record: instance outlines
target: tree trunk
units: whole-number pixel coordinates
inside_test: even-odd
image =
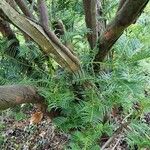
[[[123,33],[125,29],[131,25],[137,18],[141,13],[143,9],[144,9],[146,5],[149,1],[150,0],[126,0],[123,4],[119,5],[119,10],[116,14],[115,18],[108,24],[105,31],[100,39],[99,46],[99,50],[96,56],[95,55],[94,63],[95,61],[94,68],[95,72],[99,72],[100,68],[100,65],[95,62],[102,62],[107,55],[110,50],[114,44]]]
[[[87,35],[87,37],[89,44],[91,48],[91,49],[95,49],[93,48],[97,45],[96,44],[98,37],[98,29],[97,14],[97,0],[83,0],[84,9],[85,15],[85,20],[87,28],[91,30],[90,31]]]

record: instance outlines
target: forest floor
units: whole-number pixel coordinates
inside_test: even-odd
[[[66,134],[58,132],[55,127],[55,126],[51,121],[49,118],[45,117],[37,124],[31,124],[31,114],[33,114],[35,110],[32,108],[29,112],[26,108],[22,110],[21,111],[20,115],[21,114],[23,110],[23,115],[19,116],[19,112],[17,113],[18,114],[10,115],[10,110],[5,111],[4,113],[0,115],[0,121],[1,119],[0,126],[0,133],[1,131],[0,140],[0,150],[62,150],[64,146],[68,140],[68,136]]]
[[[19,107],[14,109],[8,110],[5,111],[0,114],[0,150],[63,150],[65,145],[67,144],[69,140],[69,136],[64,133],[58,131],[55,126],[52,122],[50,118],[46,117],[42,117],[42,120],[36,124],[31,124],[31,120],[32,120],[31,114],[35,114],[36,111],[35,108],[30,105],[30,106],[25,107],[23,106],[20,111]],[[116,136],[112,143],[108,146],[110,147],[105,148],[105,150],[130,150],[125,140],[124,139],[124,134],[119,134],[121,135]],[[104,135],[101,139],[100,145],[104,145],[106,143],[105,142],[110,138]],[[150,122],[150,114],[148,114],[146,120],[149,125]],[[135,150],[139,150],[136,147],[135,148]],[[144,150],[149,150],[147,149],[141,149]]]

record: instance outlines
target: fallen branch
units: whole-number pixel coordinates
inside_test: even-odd
[[[37,89],[31,86],[15,85],[6,86],[4,85],[5,86],[0,86],[0,110],[2,110],[12,107],[19,105],[17,104],[30,103],[42,103],[44,102],[44,98],[38,94],[38,93]]]
[[[115,132],[112,137],[109,138],[106,142],[101,148],[101,150],[105,150],[105,148],[109,147],[109,146],[116,137],[123,132],[123,130],[127,128],[130,123],[131,122],[126,122],[122,124],[121,125]]]

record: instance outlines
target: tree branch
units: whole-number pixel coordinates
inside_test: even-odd
[[[7,17],[10,22],[11,22],[16,26],[22,31],[29,35],[39,46],[41,46],[44,52],[54,58],[60,65],[60,66],[65,67],[72,72],[77,72],[81,69],[80,67],[80,63],[77,57],[72,54],[69,49],[64,46],[59,40],[54,33],[51,32],[51,35],[49,36],[45,34],[45,33],[39,24],[36,23],[31,20],[28,19],[21,15],[12,8],[5,0],[1,0],[0,3],[0,11],[2,11]],[[51,36],[52,34],[52,38]],[[57,44],[56,42],[57,40]],[[54,37],[56,38],[53,38]]]
[[[107,25],[106,29],[101,38],[99,44],[99,50],[95,57],[94,62],[94,68],[95,72],[99,72],[100,68],[100,65],[96,62],[102,62],[114,44],[123,33],[126,28],[131,25],[134,21],[139,15],[145,7],[149,0],[126,0],[126,1],[123,6],[117,13],[114,19]]]
[[[28,103],[37,104],[38,108],[46,115],[50,117],[52,119],[54,118],[62,115],[61,113],[61,109],[56,109],[52,108],[50,112],[47,111],[47,104],[46,106],[44,97],[40,96],[36,88],[31,86],[17,85],[3,85],[5,86],[0,86],[0,110],[3,110],[17,106],[21,104]]]
[[[33,15],[27,6],[24,0],[15,0],[15,1],[21,10],[24,14],[26,16],[32,19],[35,19],[34,15]],[[26,41],[27,42],[31,40],[29,36],[24,33],[23,32],[24,36],[24,37]]]
[[[25,15],[26,16],[30,18],[34,19],[34,16],[30,11],[26,5],[27,4],[23,1],[25,0],[15,0],[15,1],[21,10]]]
[[[49,26],[49,19],[48,12],[45,1],[43,0],[38,0],[38,8],[40,16],[40,22],[42,26],[42,27],[50,29]]]
[[[98,24],[97,22],[98,26],[97,28],[98,32],[98,37],[102,37],[101,36],[105,30],[106,26],[106,21],[103,11],[104,7],[103,9],[104,2],[103,1],[105,0],[97,0],[97,16],[98,20],[97,18],[98,22],[97,20]]]
[[[7,3],[9,3],[9,5],[15,9],[17,12],[18,10],[17,5],[15,1],[16,0],[6,0]]]
[[[68,49],[73,55],[73,51],[69,49],[69,48],[62,44],[56,35],[50,30],[48,21],[49,21],[48,11],[46,5],[45,0],[38,0],[38,5],[40,16],[40,22],[43,28],[43,29],[47,35],[52,41],[52,42],[56,44],[56,46],[57,46],[67,54],[71,59],[69,52],[68,54]]]
[[[40,103],[44,102],[44,98],[40,96],[37,92],[37,91],[34,87],[28,86],[16,85],[12,85],[10,86],[0,86],[0,110],[6,109],[12,107],[13,107],[19,104],[28,103]]]

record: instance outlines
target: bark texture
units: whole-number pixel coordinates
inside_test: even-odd
[[[38,5],[39,9],[38,7],[39,11],[40,19],[40,23],[41,23],[43,27],[45,27],[49,29],[49,19],[48,12],[45,1],[43,0],[38,0]]]
[[[97,26],[98,38],[101,37],[101,36],[105,30],[106,26],[106,18],[105,18],[103,10],[104,10],[104,0],[97,0],[97,23],[98,25]]]
[[[40,103],[44,102],[43,96],[42,98],[39,94],[38,94],[36,89],[34,87],[28,86],[16,85],[13,85],[9,86],[0,86],[0,110],[3,110],[8,108],[13,107],[19,104],[28,103]]]
[[[30,12],[24,0],[15,0],[16,4],[17,3],[21,10],[25,15],[26,16],[31,17],[29,18],[34,18],[33,14]]]
[[[48,55],[55,59],[55,61],[59,63],[60,65],[60,66],[64,67],[72,72],[76,72],[76,71],[80,70],[80,62],[77,57],[72,54],[69,49],[62,44],[53,32],[52,33],[51,31],[49,35],[45,33],[40,25],[32,21],[21,15],[12,8],[5,0],[1,0],[0,3],[0,9],[7,17],[10,22],[11,22],[21,30],[31,37],[41,48],[42,46],[43,51]],[[49,31],[46,30],[47,33],[49,33]]]
[[[95,62],[102,62],[114,44],[123,33],[126,28],[132,24],[142,11],[145,7],[149,0],[126,0],[121,8],[117,13],[115,17],[107,26],[105,31],[100,39],[99,44],[99,50],[95,57],[94,63],[95,61],[94,68],[95,72],[99,72],[100,68],[100,65]]]
[[[14,9],[18,11],[17,5],[15,1],[16,0],[6,0],[7,4],[8,2],[10,6],[14,8]]]
[[[91,48],[92,50],[96,45],[96,43],[98,38],[98,34],[97,21],[97,0],[83,0],[83,1],[85,16],[86,27],[89,29],[90,29],[90,31],[87,35],[87,38]]]

